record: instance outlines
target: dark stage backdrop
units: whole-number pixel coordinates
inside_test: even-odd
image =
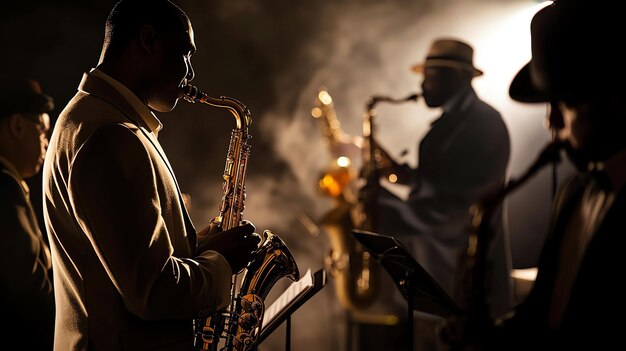
[[[332,206],[330,200],[317,194],[317,178],[330,159],[315,120],[310,115],[318,88],[325,86],[333,96],[338,115],[346,132],[360,136],[364,104],[370,95],[379,94],[401,97],[418,90],[419,77],[410,73],[409,67],[423,58],[432,39],[446,34],[459,37],[474,44],[476,65],[487,73],[474,84],[478,94],[501,111],[510,129],[512,142],[511,176],[522,173],[548,139],[542,125],[546,107],[516,104],[508,96],[508,85],[514,74],[530,58],[529,22],[539,3],[525,0],[397,0],[283,1],[174,0],[187,12],[193,24],[198,51],[192,58],[196,75],[193,83],[212,96],[227,95],[246,103],[252,112],[252,155],[248,170],[246,217],[254,223],[259,231],[268,228],[281,235],[293,252],[302,272],[321,268],[330,245],[324,233],[313,230],[305,224],[318,218]],[[37,79],[56,102],[53,120],[75,92],[82,75],[97,64],[103,37],[104,22],[114,1],[33,0],[28,2],[4,1],[0,13],[0,54],[3,74],[19,72]],[[203,227],[216,213],[221,191],[221,179],[230,130],[235,124],[228,111],[181,102],[172,113],[156,114],[165,125],[159,137],[173,166],[183,191],[192,197],[191,215],[197,227]],[[508,201],[511,246],[516,268],[534,266],[544,236],[551,191],[550,172],[546,170],[525,187],[511,196]],[[316,349],[340,350],[345,343],[341,320],[343,315],[337,303],[331,280],[328,286],[294,316],[293,341],[297,350]],[[438,111],[428,110],[421,103],[379,108],[380,138],[394,156],[415,166],[417,143]],[[261,349],[282,349],[281,329]],[[30,180],[35,200],[40,204],[40,177]],[[571,171],[567,164],[559,173],[559,179]],[[275,287],[278,293],[287,285],[282,282]],[[400,195],[406,189],[396,189]]]

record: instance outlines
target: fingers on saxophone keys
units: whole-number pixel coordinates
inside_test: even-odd
[[[245,236],[249,235],[257,230],[253,223],[247,220],[242,220],[240,224],[240,227]]]
[[[261,242],[261,236],[257,233],[253,233],[248,237],[250,240],[252,244],[253,242],[255,249]]]
[[[242,245],[242,249],[246,252],[250,252],[250,254],[257,250],[261,241],[261,240],[260,236],[256,233],[252,233],[251,235],[243,237]]]

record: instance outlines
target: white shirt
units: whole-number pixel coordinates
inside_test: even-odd
[[[562,241],[559,255],[556,279],[553,289],[552,299],[549,312],[548,324],[550,328],[559,328],[570,297],[570,292],[589,243],[592,239],[614,201],[615,197],[626,183],[626,149],[609,158],[606,162],[589,165],[591,170],[602,171],[608,178],[608,184],[603,185],[599,180],[592,179],[585,185],[582,196],[574,208],[569,220],[565,227],[565,231]]]

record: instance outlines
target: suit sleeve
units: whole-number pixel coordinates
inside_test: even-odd
[[[74,160],[70,177],[70,196],[77,219],[90,241],[101,262],[129,310],[143,319],[189,318],[201,311],[209,312],[222,307],[229,301],[231,270],[225,259],[217,252],[207,251],[194,258],[175,257],[164,218],[168,213],[161,213],[161,201],[178,201],[176,194],[167,194],[165,199],[159,196],[157,177],[147,150],[135,134],[124,126],[117,125],[102,128],[95,132],[81,148]]]

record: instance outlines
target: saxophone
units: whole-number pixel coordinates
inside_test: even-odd
[[[372,96],[367,100],[363,122],[363,161],[362,176],[367,185],[364,190],[360,191],[359,198],[359,205],[361,208],[361,228],[370,231],[375,231],[379,230],[379,221],[378,214],[379,210],[378,197],[381,176],[386,176],[393,184],[400,178],[406,178],[406,175],[397,175],[394,169],[397,168],[397,164],[393,159],[376,141],[376,125],[375,121],[376,112],[375,108],[378,103],[383,102],[394,104],[399,104],[411,101],[416,102],[422,94],[417,93],[413,93],[403,98],[393,98],[386,96]]]
[[[491,317],[491,311],[487,299],[489,288],[489,275],[491,268],[488,264],[488,258],[493,242],[493,234],[489,227],[490,220],[498,206],[500,206],[505,197],[521,186],[545,166],[551,164],[556,165],[560,160],[560,152],[564,146],[562,142],[554,141],[546,145],[535,160],[519,178],[512,179],[492,193],[485,196],[478,202],[470,207],[471,221],[467,245],[459,261],[459,267],[457,279],[457,285],[460,289],[460,305],[464,311],[459,315],[452,316],[443,329],[443,336],[451,346],[451,350],[466,350],[481,346],[489,337],[488,333],[494,322]]]
[[[349,310],[359,310],[370,306],[375,300],[379,289],[377,281],[378,269],[374,266],[375,262],[368,252],[362,249],[356,240],[352,239],[351,230],[359,221],[355,191],[352,186],[357,175],[353,167],[349,147],[359,152],[358,142],[342,131],[334,110],[331,95],[322,88],[318,93],[315,106],[311,112],[312,116],[318,120],[333,157],[332,164],[319,179],[319,188],[324,194],[334,199],[335,207],[320,220],[329,238],[332,249],[325,261],[328,270],[335,280],[336,294],[342,306]]]
[[[199,350],[247,351],[254,347],[258,339],[265,310],[264,300],[271,289],[280,278],[287,277],[294,281],[299,280],[299,271],[293,256],[281,238],[269,230],[265,230],[262,237],[262,243],[254,253],[253,258],[241,275],[241,284],[237,290],[238,274],[234,273],[231,284],[231,301],[227,307],[208,317],[196,318],[194,322],[194,349]],[[212,98],[190,84],[182,88],[181,97],[192,103],[196,102],[229,110],[236,120],[236,128],[232,129],[223,178],[223,194],[219,207],[219,214],[211,221],[223,230],[227,230],[239,225],[242,220],[246,193],[245,182],[246,169],[250,153],[250,146],[248,142],[251,137],[248,130],[251,123],[251,114],[247,107],[236,99],[226,97]]]

